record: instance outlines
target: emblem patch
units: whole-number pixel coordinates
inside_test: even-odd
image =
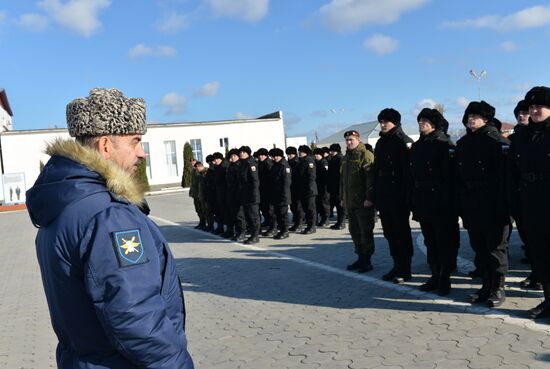
[[[286,173],[291,173],[291,169],[289,168],[285,168]]]
[[[120,231],[111,233],[114,248],[120,267],[123,267],[145,263],[149,261],[146,257],[142,243],[139,228],[134,230]]]
[[[326,168],[324,169],[328,171],[328,166],[324,166]]]
[[[314,164],[313,163],[309,163],[309,168],[314,168]]]
[[[255,172],[256,170],[256,166],[252,166],[250,167],[251,171]]]

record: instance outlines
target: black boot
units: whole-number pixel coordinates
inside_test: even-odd
[[[245,233],[243,232],[241,233],[237,233],[233,236],[232,240],[239,243],[245,241],[247,239]]]
[[[220,236],[227,239],[232,239],[235,233],[233,229],[233,227],[230,227],[228,226],[227,230]]]
[[[205,230],[206,226],[206,220],[203,218],[201,218],[199,223],[195,228],[199,230]]]
[[[360,254],[359,253],[357,260],[353,263],[347,266],[346,269],[350,271],[357,270],[362,266],[364,259],[364,255]]]
[[[531,272],[529,276],[524,280],[520,282],[520,287],[527,289],[538,290],[543,290],[543,287],[541,283],[537,281],[535,276],[533,272]]]
[[[323,227],[327,225],[328,225],[327,219],[326,217],[322,217],[320,221],[317,224],[318,227]]]
[[[217,226],[218,227],[214,230],[213,234],[218,235],[220,235],[224,233],[224,228],[222,223],[218,223]]]
[[[299,233],[305,235],[309,234],[316,233],[316,228],[313,226],[307,226],[304,230]]]
[[[279,231],[273,238],[278,240],[281,239],[285,239],[289,237],[289,233],[286,231]]]
[[[345,221],[339,222],[341,221],[337,221],[335,224],[330,227],[330,229],[337,230],[341,230],[345,229],[346,225],[345,226]]]
[[[432,274],[430,278],[423,284],[419,287],[420,290],[425,292],[432,291],[438,289],[441,270],[440,265],[438,264],[433,264],[431,268],[432,272]]]
[[[358,273],[365,273],[373,270],[373,267],[371,263],[371,259],[370,256],[364,255],[363,254],[361,264],[357,270]]]
[[[544,318],[550,316],[550,283],[543,283],[544,297],[544,301],[538,305],[534,308],[528,310],[528,317],[531,319],[535,319]]]
[[[382,278],[384,281],[388,281],[392,280],[397,276],[398,270],[397,266],[395,264],[392,269],[388,272],[382,276]]]
[[[481,274],[482,281],[482,285],[481,289],[470,295],[470,302],[473,303],[478,303],[487,301],[491,291],[491,276],[488,271],[482,271]]]
[[[293,232],[297,232],[301,228],[301,224],[299,223],[295,223],[294,225],[289,228],[289,231]]]
[[[250,236],[245,242],[244,240],[244,244],[250,245],[251,244],[255,244],[259,242],[259,240],[258,236]]]
[[[403,284],[403,283],[411,280],[412,278],[410,263],[412,263],[409,261],[408,263],[404,263],[405,265],[398,268],[398,270],[397,275],[393,278],[393,282],[397,284]]]
[[[505,282],[505,275],[501,273],[496,273],[496,272],[492,274],[492,283],[491,292],[487,302],[489,307],[498,307],[502,305],[505,300],[505,292],[504,288]]]
[[[444,265],[441,268],[441,270],[439,280],[438,290],[437,292],[439,296],[445,296],[449,294],[451,290],[451,281],[450,279],[452,268]]]
[[[272,237],[278,232],[272,227],[271,227],[266,230],[266,231],[262,233],[262,236],[268,237]]]

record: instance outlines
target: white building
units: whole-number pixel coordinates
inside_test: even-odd
[[[226,148],[238,148],[244,145],[250,146],[253,151],[261,147],[269,149],[275,147],[285,149],[285,137],[282,112],[277,112],[255,119],[248,119],[189,123],[150,124],[146,133],[143,137],[144,148],[147,154],[147,173],[150,185],[180,184],[184,165],[183,153],[184,143],[189,142],[193,149],[194,158],[203,162],[206,155],[218,151],[225,155]],[[44,152],[47,143],[58,137],[69,137],[67,129],[44,129],[36,130],[7,131],[0,134],[0,146],[1,150],[0,159],[2,174],[11,175],[18,173],[24,173],[24,182],[26,189],[30,188],[40,173],[41,162],[46,163],[49,158]],[[0,201],[5,200],[7,193],[5,189],[0,195]]]

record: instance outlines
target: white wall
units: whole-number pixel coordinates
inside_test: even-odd
[[[306,136],[300,136],[296,137],[287,137],[286,140],[286,145],[287,147],[292,146],[296,148],[297,148],[302,145],[308,145],[307,138]]]
[[[261,147],[269,149],[274,146],[285,149],[285,138],[283,124],[283,119],[272,119],[250,120],[186,124],[156,125],[149,126],[147,133],[143,137],[143,141],[149,143],[152,178],[148,181],[152,185],[180,183],[183,169],[183,149],[185,142],[194,139],[201,139],[203,158],[208,154],[218,151],[225,155],[225,148],[219,146],[219,139],[227,137],[229,141],[229,148],[247,145],[254,151]],[[4,173],[24,173],[27,190],[31,187],[40,173],[40,161],[46,163],[50,157],[44,153],[46,145],[57,137],[69,138],[68,130],[62,129],[54,130],[12,131],[0,134]],[[168,168],[166,161],[164,141],[174,140],[176,145],[177,175],[173,176],[168,175]],[[3,200],[2,191],[0,191],[0,200]]]

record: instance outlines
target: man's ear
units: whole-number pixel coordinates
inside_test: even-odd
[[[109,136],[102,136],[96,141],[98,151],[105,159],[109,159],[111,156],[113,148],[113,143]]]

